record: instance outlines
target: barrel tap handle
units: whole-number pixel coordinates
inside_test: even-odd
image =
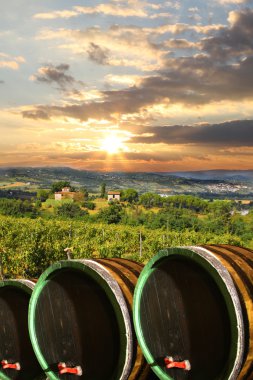
[[[65,254],[66,253],[68,261],[69,260],[71,260],[72,259],[73,247],[66,247],[64,250]]]
[[[66,363],[62,362],[61,361],[58,365],[59,373],[61,375],[66,373],[71,374],[77,375],[78,376],[82,376],[82,370],[81,366],[71,367],[67,367]]]
[[[173,357],[169,356],[166,356],[164,359],[165,364],[168,369],[172,368],[176,368],[183,369],[189,371],[191,369],[191,365],[189,361],[189,360],[180,361],[175,361]]]
[[[18,371],[21,370],[21,367],[19,362],[14,363],[10,363],[6,360],[2,360],[1,362],[3,369],[13,369]]]

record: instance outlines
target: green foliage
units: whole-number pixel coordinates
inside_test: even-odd
[[[135,189],[129,188],[130,189],[123,190],[121,193],[121,199],[122,201],[126,201],[130,203],[136,203],[138,201],[138,197],[139,197],[138,193]]]
[[[196,212],[205,212],[208,208],[208,201],[195,196],[189,195],[174,195],[176,196],[171,196],[163,198],[163,205],[168,208],[184,208],[189,209]]]
[[[88,215],[88,213],[86,210],[82,210],[78,204],[74,203],[63,203],[56,208],[56,212],[57,216],[65,218],[75,218],[82,217],[86,215]]]
[[[233,203],[230,201],[216,200],[214,201],[209,203],[209,205],[208,210],[214,215],[218,217],[222,217],[226,219],[229,218],[230,215],[233,207]]]
[[[70,188],[71,191],[75,191],[75,188],[72,186],[71,185],[69,181],[56,181],[58,182],[54,182],[51,187],[51,193],[53,193],[58,192],[62,190],[62,188],[66,187],[70,187]]]
[[[106,183],[102,183],[100,189],[100,196],[101,198],[105,198],[106,196]]]
[[[140,204],[131,203],[125,206],[117,202],[112,202],[106,207],[91,215],[72,200],[56,201],[49,199],[44,203],[42,208],[36,203],[37,209],[31,203],[13,200],[0,199],[0,213],[12,216],[0,216],[0,254],[2,259],[4,272],[7,277],[37,277],[52,263],[58,260],[66,258],[64,249],[70,246],[74,248],[74,258],[109,257],[123,257],[145,262],[161,249],[172,246],[208,244],[227,244],[244,245],[253,249],[253,211],[245,217],[233,212],[235,206],[232,202],[220,201],[207,201],[191,196],[176,196],[163,198],[152,193],[148,193],[141,196],[144,207]],[[47,213],[47,217],[53,219],[42,219],[38,214],[37,210]],[[142,240],[142,249],[140,252],[140,231]],[[160,209],[151,209],[153,204]],[[93,202],[85,202],[86,206]],[[47,210],[46,205],[52,207]],[[24,218],[15,218],[20,215]]]
[[[97,214],[97,219],[103,222],[110,224],[116,224],[120,222],[122,218],[122,206],[118,203],[114,201],[115,202],[110,203],[108,207],[100,209],[98,215]]]
[[[38,209],[42,206],[42,203],[40,199],[36,199],[35,202],[35,204],[34,204],[37,210]]]
[[[49,190],[39,189],[37,192],[37,199],[41,201],[42,202],[46,201],[48,198],[50,194],[50,191]]]
[[[139,203],[148,209],[148,208],[157,207],[161,207],[163,203],[163,199],[160,195],[153,193],[149,192],[141,195],[139,199]]]
[[[34,210],[34,208],[30,201],[24,200],[26,201],[11,199],[6,199],[2,198],[4,199],[0,199],[0,212],[2,215],[6,215],[18,217],[22,217],[26,215],[30,215]]]
[[[94,210],[96,208],[96,204],[94,202],[88,201],[86,201],[82,203],[82,207],[84,207],[90,210]]]
[[[243,243],[240,237],[229,233],[223,234],[218,234],[198,232],[187,229],[181,231],[163,230],[162,229],[152,230],[141,227],[142,241],[142,255],[140,258],[140,228],[111,224],[112,225],[86,223],[86,221],[71,220],[71,224],[68,220],[44,220],[40,218],[33,220],[27,218],[19,219],[8,217],[0,216],[0,253],[2,258],[4,274],[8,277],[38,277],[51,263],[67,258],[64,249],[69,246],[73,247],[73,258],[112,257],[122,257],[135,259],[139,261],[146,261],[156,254],[160,249],[172,246],[219,243],[242,245]]]
[[[88,191],[86,187],[83,187],[79,190],[83,193],[84,197],[84,201],[85,199],[87,201],[89,197],[89,195]]]

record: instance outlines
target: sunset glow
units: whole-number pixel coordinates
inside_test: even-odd
[[[107,152],[109,154],[116,154],[123,150],[124,148],[123,141],[116,135],[110,135],[103,140],[101,148]]]
[[[1,151],[0,166],[67,166],[90,170],[155,171],[217,169],[251,169],[253,160],[253,46],[253,2],[248,0],[220,0],[205,2],[201,0],[179,1],[143,0],[88,0],[84,2],[63,0],[13,0],[3,4],[0,15],[0,26],[1,45],[0,54],[0,115]],[[21,20],[26,20],[26,28]]]

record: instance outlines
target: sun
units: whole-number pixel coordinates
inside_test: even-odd
[[[102,146],[101,144],[102,149],[106,151],[109,154],[116,154],[124,150],[123,140],[119,137],[116,135],[111,135],[107,137],[102,141]]]

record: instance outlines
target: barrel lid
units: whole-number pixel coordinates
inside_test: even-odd
[[[133,353],[133,342],[131,324],[131,320],[123,294],[117,282],[101,264],[92,260],[85,259],[83,260],[64,260],[53,264],[41,275],[33,291],[29,307],[29,314],[28,323],[30,336],[34,350],[40,364],[47,375],[50,379],[55,380],[59,379],[58,373],[54,372],[54,370],[50,369],[42,351],[39,346],[37,336],[35,318],[37,305],[39,301],[40,295],[46,285],[62,271],[67,270],[72,270],[84,274],[89,278],[95,281],[98,285],[102,287],[112,306],[116,317],[120,332],[120,354],[118,366],[117,379],[122,380],[126,380],[129,376],[131,368]]]
[[[7,279],[9,280],[4,280],[0,281],[0,288],[8,287],[17,288],[22,290],[27,293],[31,295],[35,284],[32,281],[24,279]]]
[[[156,274],[166,262],[168,266],[172,264],[173,260],[181,260],[197,266],[216,284],[218,288],[229,316],[230,326],[230,346],[226,348],[229,352],[226,369],[222,376],[222,380],[235,380],[238,376],[242,365],[244,352],[244,327],[241,306],[236,287],[228,271],[211,251],[199,246],[195,247],[179,247],[162,250],[148,262],[141,273],[135,289],[133,310],[134,316],[134,325],[138,340],[147,361],[151,366],[152,369],[161,380],[174,380],[185,379],[189,377],[173,375],[176,372],[169,370],[157,359],[154,356],[147,341],[147,331],[144,327],[143,322],[149,318],[144,310],[142,315],[143,298],[147,285],[150,286],[150,278]],[[181,318],[179,310],[176,318]],[[155,330],[157,326],[151,326]],[[190,375],[189,379],[195,379]],[[152,304],[152,299],[148,300]],[[189,288],[192,283],[189,282]],[[160,295],[157,295],[158,300]],[[148,332],[149,335],[153,332]],[[164,332],[166,335],[166,328]]]

